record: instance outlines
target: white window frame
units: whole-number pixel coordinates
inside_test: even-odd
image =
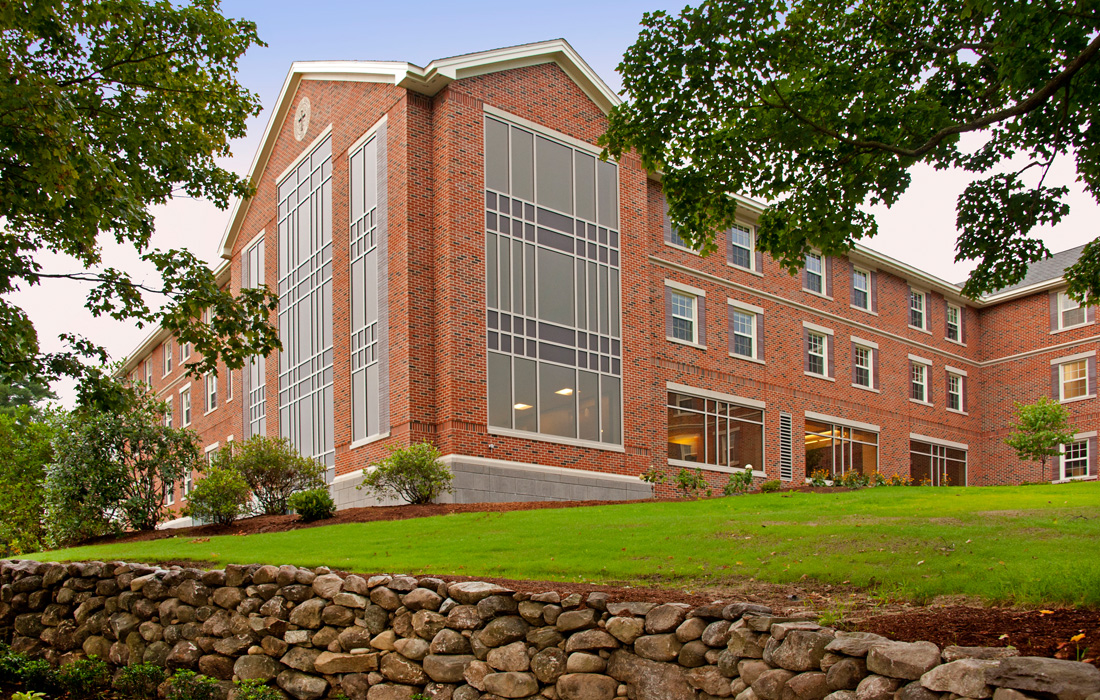
[[[226,393],[226,403],[232,402],[234,396],[233,389],[233,370],[227,368],[226,387],[225,389]]]
[[[144,365],[144,380],[147,387],[152,387],[153,367],[152,356],[145,358]]]
[[[165,484],[164,487],[165,505],[173,505],[175,502],[175,482],[172,481]]]
[[[929,317],[928,310],[928,293],[910,286],[909,291],[909,302],[907,308],[907,322],[909,327],[926,332],[928,331]],[[913,319],[914,305],[914,300],[920,298],[920,307],[919,311],[922,325],[915,325],[912,323]]]
[[[186,360],[190,359],[191,351],[191,343],[182,343],[179,345],[180,349],[180,361],[181,365]]]
[[[946,319],[945,323],[946,327],[945,339],[951,342],[962,344],[962,310],[960,306],[948,302],[946,309]],[[956,338],[950,338],[950,332],[953,325],[954,327]],[[951,324],[952,311],[955,315],[955,323]]]
[[[1089,361],[1087,357],[1073,358],[1075,359],[1066,360],[1058,364],[1059,380],[1059,401],[1063,403],[1083,400],[1093,397],[1092,391],[1093,387],[1089,386],[1089,382],[1088,367]],[[1082,378],[1085,383],[1085,389],[1084,394],[1077,396],[1067,398],[1065,388],[1068,381],[1080,381]],[[1067,380],[1066,375],[1066,370],[1070,365],[1083,364],[1084,368],[1083,377]]]
[[[209,445],[204,448],[204,460],[208,466],[211,464],[216,457],[220,447],[220,442],[216,442]]]
[[[666,279],[665,284],[667,289],[671,290],[673,297],[668,310],[673,319],[677,318],[690,320],[692,324],[692,340],[679,339],[673,335],[666,336],[667,341],[705,349],[704,345],[699,342],[699,304],[705,303],[706,291]],[[676,294],[691,300],[691,318],[676,314],[675,309],[676,305],[675,300]]]
[[[909,355],[910,364],[908,386],[909,384],[909,401],[915,403],[932,407],[933,403],[927,399],[930,395],[930,378],[932,367],[931,361],[913,355]],[[912,392],[914,384],[916,384],[914,374],[917,367],[921,367],[922,382],[922,399],[913,398]]]
[[[855,341],[853,348],[852,362],[854,367],[867,370],[868,384],[862,384],[853,381],[853,386],[863,389],[874,391],[875,380],[874,371],[874,348]],[[860,350],[866,352],[866,366],[859,364],[858,359]]]
[[[1088,324],[1088,315],[1087,308],[1070,298],[1066,292],[1059,292],[1057,296],[1058,317],[1057,322],[1058,330],[1065,330],[1080,327]],[[1065,312],[1080,309],[1082,313],[1082,322],[1068,325],[1064,323]]]
[[[217,383],[217,372],[207,372],[204,376],[204,416],[210,413],[218,408]]]
[[[735,264],[727,259],[727,264],[731,267],[752,272],[762,272],[756,269],[756,252],[755,227],[745,224],[735,223],[731,228],[727,235],[730,235],[730,247],[745,248],[742,246],[734,244],[733,233],[734,230],[739,230],[747,234],[749,242],[748,251],[748,256],[749,264],[747,267]]]
[[[804,278],[804,283],[808,282],[808,276],[813,275],[818,277],[820,289],[816,290],[808,286],[803,286],[803,290],[819,296],[827,296],[826,282],[825,278],[826,272],[825,258],[820,252],[814,251],[810,251],[805,254],[804,263],[804,268],[807,274]],[[813,271],[810,266],[810,259],[816,260],[818,265],[818,271]]]
[[[191,425],[192,417],[191,388],[188,386],[179,389],[180,401],[181,427],[187,427]]]
[[[810,331],[808,335],[808,346],[806,350],[812,360],[808,364],[810,369],[806,372],[812,376],[823,377],[828,377],[828,335],[815,331]],[[812,358],[819,357],[821,361],[821,373],[814,372]],[[814,353],[815,339],[820,341],[820,354]]]
[[[955,372],[947,371],[947,377],[946,406],[949,411],[962,414],[966,412],[963,410],[964,403],[964,381],[963,376]],[[952,397],[957,397],[957,407],[952,407]],[[955,391],[952,390],[953,384]]]
[[[164,426],[170,428],[172,427],[173,415],[173,409],[174,397],[169,393],[165,404],[166,408],[164,415]]]
[[[871,311],[871,273],[867,270],[857,267],[853,267],[852,284],[854,290],[863,292],[866,297],[866,304],[862,306],[854,303],[850,305],[854,308],[866,311]],[[862,289],[855,284],[859,276],[862,276],[866,283],[866,287]]]
[[[735,353],[732,348],[737,346],[731,337],[730,342],[731,348],[728,354],[734,358],[756,362],[763,364],[762,360],[758,359],[760,343],[759,332],[759,328],[757,320],[757,315],[763,315],[763,309],[759,307],[746,304],[730,299],[728,304],[734,312],[746,315],[750,318],[751,334],[750,338],[751,342],[751,356]]]
[[[1059,481],[1093,480],[1097,478],[1097,474],[1090,472],[1090,463],[1092,455],[1090,453],[1090,439],[1096,437],[1096,431],[1081,433],[1074,435],[1072,442],[1060,446],[1059,463]],[[1067,476],[1067,464],[1070,447],[1083,446],[1084,454],[1073,458],[1077,460],[1084,459],[1085,465],[1085,475]]]
[[[172,343],[171,339],[167,339],[162,346],[162,368],[163,372],[162,377],[166,377],[171,374],[173,357]]]

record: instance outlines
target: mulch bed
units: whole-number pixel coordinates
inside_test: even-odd
[[[500,584],[521,592],[558,591],[564,595],[600,591],[607,593],[611,602],[631,601],[676,602],[699,605],[718,599],[749,601],[768,605],[778,612],[826,611],[838,604],[845,606],[844,618],[834,626],[846,629],[873,632],[902,641],[930,641],[942,646],[1014,646],[1024,655],[1077,659],[1079,649],[1082,657],[1100,666],[1100,610],[1074,609],[1033,610],[960,604],[920,606],[898,603],[882,605],[857,588],[803,581],[796,584],[773,584],[750,580],[730,581],[728,586],[689,591],[651,587],[636,587],[441,575],[447,581],[480,580]],[[300,522],[297,515],[256,517],[238,521],[229,526],[210,525],[97,538],[83,544],[137,541],[177,537],[207,537],[217,535],[248,535],[335,524],[396,520],[461,513],[501,513],[510,511],[622,504],[622,501],[549,501],[537,502],[379,506],[341,510],[331,519],[308,524]],[[161,564],[203,567],[210,565],[206,562],[172,561]],[[802,487],[798,491],[835,492],[847,489]],[[1085,638],[1074,644],[1069,639],[1081,633]]]

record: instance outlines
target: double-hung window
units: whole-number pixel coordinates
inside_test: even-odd
[[[951,341],[962,342],[961,333],[961,308],[952,304],[948,304],[946,308],[946,338]]]
[[[816,332],[809,332],[807,336],[808,372],[817,375],[826,376],[827,348],[827,336]]]
[[[215,410],[218,404],[217,377],[217,373],[210,372],[205,375],[205,388],[206,402],[205,411],[208,412]]]
[[[153,367],[152,357],[145,359],[144,366],[144,380],[147,387],[152,387]]]
[[[872,350],[871,348],[855,345],[853,349],[854,383],[858,386],[866,388],[873,388],[873,373]]]
[[[754,237],[752,229],[746,226],[735,224],[729,231],[728,261],[731,265],[748,270],[753,270],[754,246]]]
[[[1089,391],[1088,380],[1088,359],[1080,359],[1059,365],[1060,375],[1060,399],[1064,401],[1087,396]]]
[[[180,361],[181,363],[189,359],[191,354],[191,343],[180,343]]]
[[[190,387],[180,390],[180,403],[181,427],[186,427],[191,424],[192,412]]]
[[[853,268],[852,275],[852,305],[858,308],[866,310],[870,310],[871,301],[870,288],[870,274],[866,271],[857,268]]]
[[[1086,310],[1080,303],[1071,298],[1064,292],[1060,292],[1058,295],[1059,328],[1064,329],[1085,324],[1087,319]]]
[[[676,290],[671,290],[672,338],[690,343],[697,343],[696,305],[699,298],[692,295]]]
[[[165,405],[164,422],[165,427],[172,427],[173,413],[173,398],[170,394],[167,398]]]
[[[910,289],[909,300],[909,326],[923,330],[927,330],[927,295],[923,292]]]
[[[825,274],[825,268],[823,256],[819,253],[813,252],[808,252],[805,257],[804,289],[819,294],[825,294],[824,276]]]
[[[1061,479],[1070,479],[1090,476],[1090,442],[1096,438],[1077,439],[1063,446],[1063,451],[1061,457]]]
[[[913,355],[909,355],[910,365],[910,400],[921,403],[931,404],[932,400],[930,383],[931,361]]]
[[[964,410],[963,405],[963,388],[964,382],[963,377],[957,374],[949,372],[947,376],[947,404],[949,409],[961,412]]]
[[[166,376],[170,374],[172,370],[172,364],[173,358],[172,343],[171,339],[165,341],[162,347],[163,359],[163,376]]]
[[[164,500],[166,505],[173,505],[175,501],[175,482],[169,482],[164,485]]]
[[[763,309],[730,299],[729,304],[729,339],[731,356],[754,360],[763,361]]]

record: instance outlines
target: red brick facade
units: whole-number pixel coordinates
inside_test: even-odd
[[[307,96],[313,109],[306,136],[295,139],[291,113],[268,135],[269,157],[255,179],[258,191],[231,233],[227,282],[234,291],[241,287],[241,254],[256,235],[265,234],[267,284],[274,287],[278,265],[276,194],[279,177],[329,128],[332,141],[334,415],[337,475],[356,472],[384,454],[387,446],[430,438],[444,454],[636,476],[651,468],[667,468],[667,390],[670,383],[765,403],[764,472],[769,479],[780,478],[779,413],[792,416],[792,476],[799,481],[805,475],[802,433],[807,411],[879,428],[879,471],[909,476],[910,434],[967,445],[969,485],[1052,480],[1034,464],[1020,462],[1004,444],[1014,401],[1030,402],[1051,392],[1051,359],[1096,350],[1095,324],[1052,334],[1047,287],[1003,301],[964,302],[955,288],[895,261],[862,249],[829,262],[831,297],[804,291],[801,276],[791,276],[765,256],[759,273],[727,264],[724,233],[716,254],[704,258],[665,242],[660,183],[631,156],[619,163],[619,213],[621,224],[623,443],[621,449],[596,449],[545,438],[492,434],[486,422],[484,119],[489,106],[552,132],[593,145],[606,126],[605,113],[561,62],[549,60],[457,78],[430,96],[387,82],[305,77],[283,101],[291,107]],[[350,420],[348,148],[384,117],[388,165],[389,435],[352,449]],[[239,370],[221,379],[218,409],[205,413],[202,383],[183,378],[174,342],[172,373],[162,377],[163,344],[148,342],[127,363],[126,372],[153,358],[153,390],[174,398],[174,425],[180,425],[178,391],[191,384],[193,427],[207,445],[244,437],[244,390]],[[705,291],[706,349],[666,340],[665,281]],[[763,309],[763,363],[730,354],[728,299]],[[805,322],[832,331],[832,380],[805,373]],[[878,390],[853,385],[851,336],[878,345]],[[851,305],[851,264],[876,273],[877,314]],[[930,361],[931,406],[909,400],[910,355]],[[270,436],[278,433],[278,353],[267,361],[267,423]],[[965,413],[946,410],[947,366],[966,372]],[[1094,397],[1068,404],[1079,432],[1096,430],[1098,402]],[[927,293],[927,332],[908,325],[910,285]],[[964,344],[945,339],[946,301],[963,308]],[[707,471],[711,484],[725,484],[727,474]],[[744,221],[751,226],[759,209],[745,205]]]

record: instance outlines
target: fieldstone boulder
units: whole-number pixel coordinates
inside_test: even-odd
[[[913,681],[908,684],[898,689],[895,693],[894,700],[940,700],[941,694],[930,690],[922,686],[920,681]],[[1022,697],[1013,700],[1026,700],[1026,698]]]
[[[901,681],[897,679],[878,675],[869,675],[858,685],[855,692],[856,700],[892,700],[894,693],[901,685]]]
[[[398,654],[387,654],[382,657],[380,665],[380,671],[383,677],[390,681],[403,684],[422,685],[428,682],[429,678],[420,665]]]
[[[171,670],[182,669],[194,669],[202,655],[202,651],[197,645],[190,641],[184,640],[175,644],[165,660],[165,667]],[[101,658],[107,658],[105,653]]]
[[[527,653],[527,648],[524,642],[519,641],[500,647],[491,649],[488,653],[486,660],[490,667],[498,671],[528,671],[530,667],[530,659]]]
[[[555,685],[558,696],[561,700],[612,700],[616,697],[616,693],[619,683],[614,679],[605,675],[589,673],[573,673],[560,676]]]
[[[628,686],[628,695],[635,700],[695,700],[695,691],[687,681],[683,669],[676,665],[649,660],[622,650],[618,650],[612,653],[608,661],[607,675]],[[616,604],[608,604],[609,611]]]
[[[752,692],[761,700],[781,700],[788,681],[797,675],[793,672],[785,669],[771,669],[760,674],[751,684]]]
[[[371,686],[366,696],[367,700],[411,700],[420,694],[421,689],[415,686],[411,686],[395,684],[383,684]]]
[[[893,678],[912,680],[919,679],[924,674],[940,663],[940,648],[931,642],[891,642],[872,646],[868,652],[866,660],[868,670],[873,673]]]
[[[471,605],[458,605],[447,612],[447,619],[446,623],[447,627],[456,630],[474,630],[481,626],[482,621],[476,607]]]
[[[511,595],[513,591],[498,585],[484,582],[469,581],[452,583],[448,587],[448,595],[462,605],[475,605],[481,600],[490,596],[499,595]]]
[[[266,682],[274,678],[283,670],[283,666],[270,657],[263,655],[246,655],[238,658],[234,665],[233,673],[242,680],[253,679],[259,679]]]
[[[831,691],[842,690],[855,690],[860,682],[868,675],[865,660],[858,658],[845,657],[830,666],[826,674],[827,685]]]
[[[668,662],[677,659],[681,649],[682,644],[674,634],[662,634],[658,635],[649,635],[638,638],[634,644],[635,653],[643,658],[660,662]]]
[[[731,688],[729,679],[722,675],[716,666],[705,666],[691,669],[684,674],[686,679],[691,686],[713,697],[727,697],[731,695]]]
[[[733,653],[742,658],[763,658],[765,640],[761,634],[754,632],[746,627],[739,627],[735,625],[730,627],[729,634],[728,649]]]
[[[826,647],[832,640],[831,635],[805,630],[788,630],[781,642],[773,638],[767,642],[763,659],[769,663],[791,671],[807,671],[819,669]],[[936,652],[938,660],[938,647]]]
[[[367,673],[378,670],[378,657],[374,654],[361,654],[339,653],[327,651],[322,651],[315,656],[313,660],[314,669],[316,673],[328,675],[351,673]]]
[[[581,652],[576,652],[568,656],[566,664],[566,672],[571,674],[602,673],[606,670],[606,661],[598,655]]]
[[[316,700],[324,696],[328,688],[328,683],[325,679],[292,670],[285,670],[278,675],[277,680],[279,687],[298,700]]]
[[[948,646],[943,649],[941,656],[945,664],[962,659],[976,659],[997,660],[1019,656],[1019,650],[1012,647],[976,647]]]
[[[849,632],[837,631],[833,641],[826,646],[827,651],[848,656],[865,657],[871,648],[877,644],[891,642],[887,638],[869,632]]]
[[[724,620],[720,620],[711,623],[703,631],[701,637],[701,641],[708,646],[718,648],[726,647],[730,638],[729,630],[731,623]]]
[[[434,611],[438,610],[444,599],[434,591],[424,588],[417,588],[406,594],[402,600],[405,607],[413,611],[426,609]]]
[[[825,673],[817,671],[798,674],[787,682],[787,690],[794,695],[797,700],[821,700],[830,693]]]
[[[231,680],[233,675],[234,660],[227,657],[213,654],[211,655],[205,655],[200,658],[198,664],[198,673],[220,680]]]
[[[700,617],[689,617],[677,627],[675,632],[679,640],[685,643],[696,640],[701,638],[703,633],[708,625],[708,621]],[[727,629],[729,624],[727,621],[726,625]]]
[[[310,629],[319,629],[322,625],[322,613],[327,604],[326,600],[322,598],[314,598],[301,603],[291,610],[290,617],[290,623],[301,628]]]
[[[1001,660],[994,666],[985,669],[985,682],[990,686],[1011,688],[1024,691],[1047,693],[1057,696],[1059,700],[1084,700],[1092,693],[1100,692],[1100,669],[1089,664],[1072,661],[1038,657],[1017,657]]]
[[[568,665],[568,660],[564,651],[556,647],[549,647],[538,652],[530,659],[530,669],[541,683],[549,685],[554,683],[566,672]]]
[[[599,616],[596,610],[590,609],[564,611],[557,619],[555,625],[560,632],[567,633],[589,629],[595,626]]]
[[[430,647],[429,643],[423,639],[417,638],[404,638],[396,640],[394,644],[395,650],[403,656],[411,660],[420,661],[429,653]]]
[[[993,660],[962,659],[934,667],[920,677],[920,684],[926,689],[939,692],[950,692],[967,698],[991,698],[994,690],[985,683],[985,669],[991,667],[995,667],[998,662]]]
[[[538,682],[533,674],[520,672],[487,673],[482,682],[486,692],[505,698],[524,698],[536,694],[539,690]]]
[[[446,627],[446,617],[436,612],[429,610],[420,610],[411,615],[411,625],[414,632],[423,639],[429,641],[440,631]],[[522,623],[522,618],[514,618],[519,619]],[[526,633],[526,627],[523,632]]]
[[[633,617],[611,617],[606,624],[606,630],[617,639],[625,644],[632,644],[640,637],[644,634],[644,628],[645,624],[644,619]]]
[[[686,668],[696,668],[707,664],[706,656],[710,649],[700,640],[695,640],[685,643],[681,648],[677,658],[678,663]]]
[[[339,575],[333,574],[324,574],[326,575],[317,576],[312,583],[313,592],[320,597],[330,600],[343,589],[344,581]]]
[[[253,643],[252,637],[247,635],[236,635],[219,640],[213,644],[213,648],[217,653],[229,656],[236,656],[246,651]]]
[[[570,653],[575,651],[608,650],[618,648],[619,644],[617,640],[602,629],[591,629],[581,632],[575,633],[566,640],[565,652]],[[674,639],[675,635],[669,635]]]
[[[425,656],[423,663],[423,670],[433,681],[441,683],[462,683],[466,667],[476,659],[470,655],[433,655]]]

